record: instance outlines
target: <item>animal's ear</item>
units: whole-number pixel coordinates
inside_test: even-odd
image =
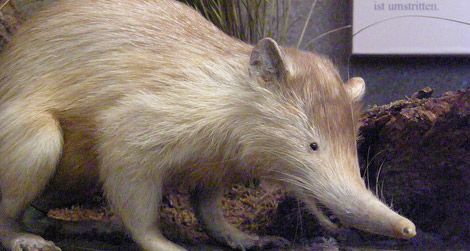
[[[345,83],[344,87],[347,93],[354,103],[359,101],[362,100],[363,96],[364,96],[366,88],[365,87],[365,82],[362,78],[358,77],[354,77],[350,79]]]
[[[289,73],[288,67],[285,56],[283,52],[276,42],[270,38],[262,38],[256,45],[252,51],[250,59],[250,71],[263,81],[264,83],[269,84],[274,82],[279,81],[285,80]]]

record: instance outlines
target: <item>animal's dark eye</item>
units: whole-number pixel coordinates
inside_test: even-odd
[[[310,146],[313,151],[317,151],[318,149],[318,144],[316,143],[311,143]]]

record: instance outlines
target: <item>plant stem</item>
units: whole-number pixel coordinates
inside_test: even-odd
[[[309,41],[306,45],[306,46],[308,49],[310,45],[316,41],[326,36],[335,32],[341,31],[342,30],[349,29],[353,26],[351,25],[346,25],[341,27],[340,27],[326,32],[319,35]]]
[[[283,29],[280,35],[280,42],[281,44],[285,44],[287,41],[287,35],[289,22],[289,16],[291,8],[291,0],[287,0],[287,6],[284,11],[285,11],[284,16],[284,22]]]
[[[297,48],[299,48],[302,42],[304,35],[309,23],[312,14],[317,2],[317,0],[313,0],[312,4],[307,17],[304,24],[300,37],[298,40],[296,47]]]
[[[4,2],[0,4],[0,10],[1,10],[11,1],[9,0],[5,0]]]

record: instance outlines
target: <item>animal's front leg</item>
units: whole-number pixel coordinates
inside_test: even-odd
[[[129,231],[134,239],[144,250],[153,251],[181,251],[185,249],[175,244],[164,237],[161,233],[158,226],[159,212],[159,207],[161,203],[161,195],[162,191],[161,182],[151,177],[141,176],[135,173],[136,169],[130,168],[116,168],[106,174],[104,181],[104,186],[105,192],[114,212],[120,217],[125,226]],[[131,171],[127,174],[126,170]]]
[[[182,159],[176,150],[171,154],[165,154],[164,148],[175,143],[174,135],[168,136],[168,130],[164,126],[173,126],[173,124],[161,122],[165,118],[159,115],[154,106],[149,106],[149,100],[159,100],[152,95],[140,94],[135,96],[131,95],[122,100],[118,105],[107,110],[98,116],[99,132],[97,147],[100,175],[105,194],[114,212],[120,219],[133,238],[144,250],[155,251],[180,251],[185,249],[166,239],[161,233],[159,226],[159,210],[161,203],[163,182],[168,182],[168,173],[173,159]]]
[[[201,222],[210,236],[220,243],[239,250],[260,249],[284,246],[288,246],[289,242],[281,237],[271,236],[266,236],[262,237],[245,233],[236,228],[225,219],[221,206],[221,199],[223,196],[223,189],[219,188],[206,188],[204,189],[197,189],[192,195],[192,200],[198,220]]]

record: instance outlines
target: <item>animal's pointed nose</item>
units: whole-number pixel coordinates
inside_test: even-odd
[[[414,224],[410,221],[406,219],[401,219],[395,227],[395,231],[394,231],[397,237],[400,238],[408,239],[414,237],[416,234],[416,228]]]

